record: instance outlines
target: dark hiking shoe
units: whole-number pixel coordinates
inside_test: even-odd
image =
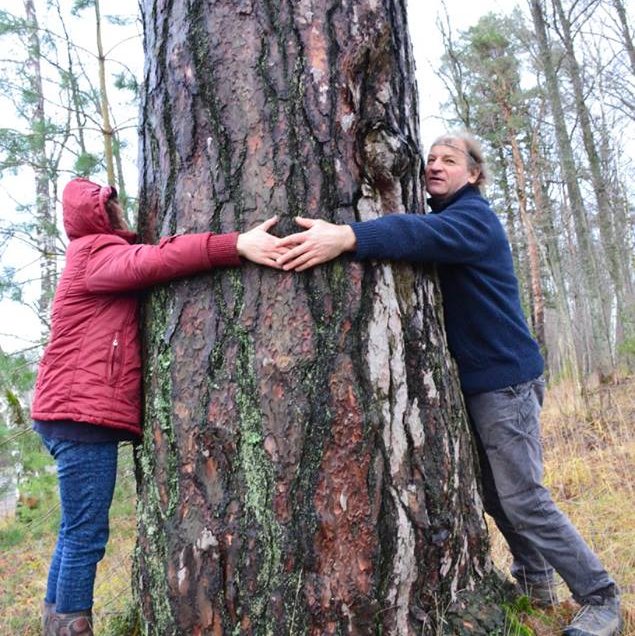
[[[613,596],[598,600],[599,602],[584,604],[574,618],[570,624],[562,633],[566,636],[616,636],[621,633],[622,623],[620,612],[620,601],[619,596]]]
[[[527,596],[535,607],[542,608],[549,608],[558,604],[555,582],[553,578],[532,582],[524,580],[517,582],[517,589],[520,594]]]
[[[55,614],[51,621],[48,634],[52,636],[94,636],[92,626],[92,614],[90,610],[85,611],[64,614]]]

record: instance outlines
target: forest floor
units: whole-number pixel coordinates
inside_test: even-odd
[[[571,388],[563,383],[548,389],[542,418],[546,471],[545,480],[558,504],[568,515],[614,577],[622,590],[625,621],[624,636],[635,636],[635,378],[631,377],[616,384],[600,386],[589,393],[590,411],[586,417]],[[48,491],[22,502],[21,521],[0,521],[0,635],[38,636],[40,609],[49,557],[53,549],[59,508],[55,495]],[[99,566],[95,592],[96,604],[94,609],[96,633],[100,636],[135,636],[125,625],[125,617],[132,605],[130,589],[130,572],[135,533],[135,490],[132,454],[130,444],[121,448],[118,483],[111,513],[111,536],[106,556]],[[515,610],[525,628],[511,628],[506,636],[557,636],[577,608],[561,582],[557,590],[563,602],[555,610],[544,612],[529,610],[523,602],[516,603]],[[492,528],[493,559],[502,571],[508,571],[509,559],[503,540]]]

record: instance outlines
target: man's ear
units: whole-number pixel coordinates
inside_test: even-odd
[[[477,182],[480,175],[480,170],[477,168],[472,168],[470,171],[468,178],[468,183],[470,184],[474,184]]]

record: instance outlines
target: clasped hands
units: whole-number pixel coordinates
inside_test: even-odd
[[[333,259],[346,251],[354,251],[356,244],[355,234],[349,225],[339,225],[316,219],[296,217],[296,223],[305,230],[280,238],[269,234],[270,228],[274,226],[278,219],[274,216],[248,231],[239,235],[237,245],[238,254],[256,263],[288,271],[302,271]]]

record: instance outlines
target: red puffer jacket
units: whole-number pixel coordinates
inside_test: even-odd
[[[137,291],[155,284],[221,266],[235,266],[241,264],[236,247],[238,233],[216,235],[209,233],[184,235],[165,238],[157,245],[134,245],[135,234],[112,230],[105,205],[113,190],[83,179],[75,179],[66,186],[63,195],[64,226],[70,241],[66,254],[66,264],[56,291],[53,305],[51,337],[39,367],[31,414],[34,420],[71,420],[140,433],[141,379],[140,341],[138,320],[139,298]]]

